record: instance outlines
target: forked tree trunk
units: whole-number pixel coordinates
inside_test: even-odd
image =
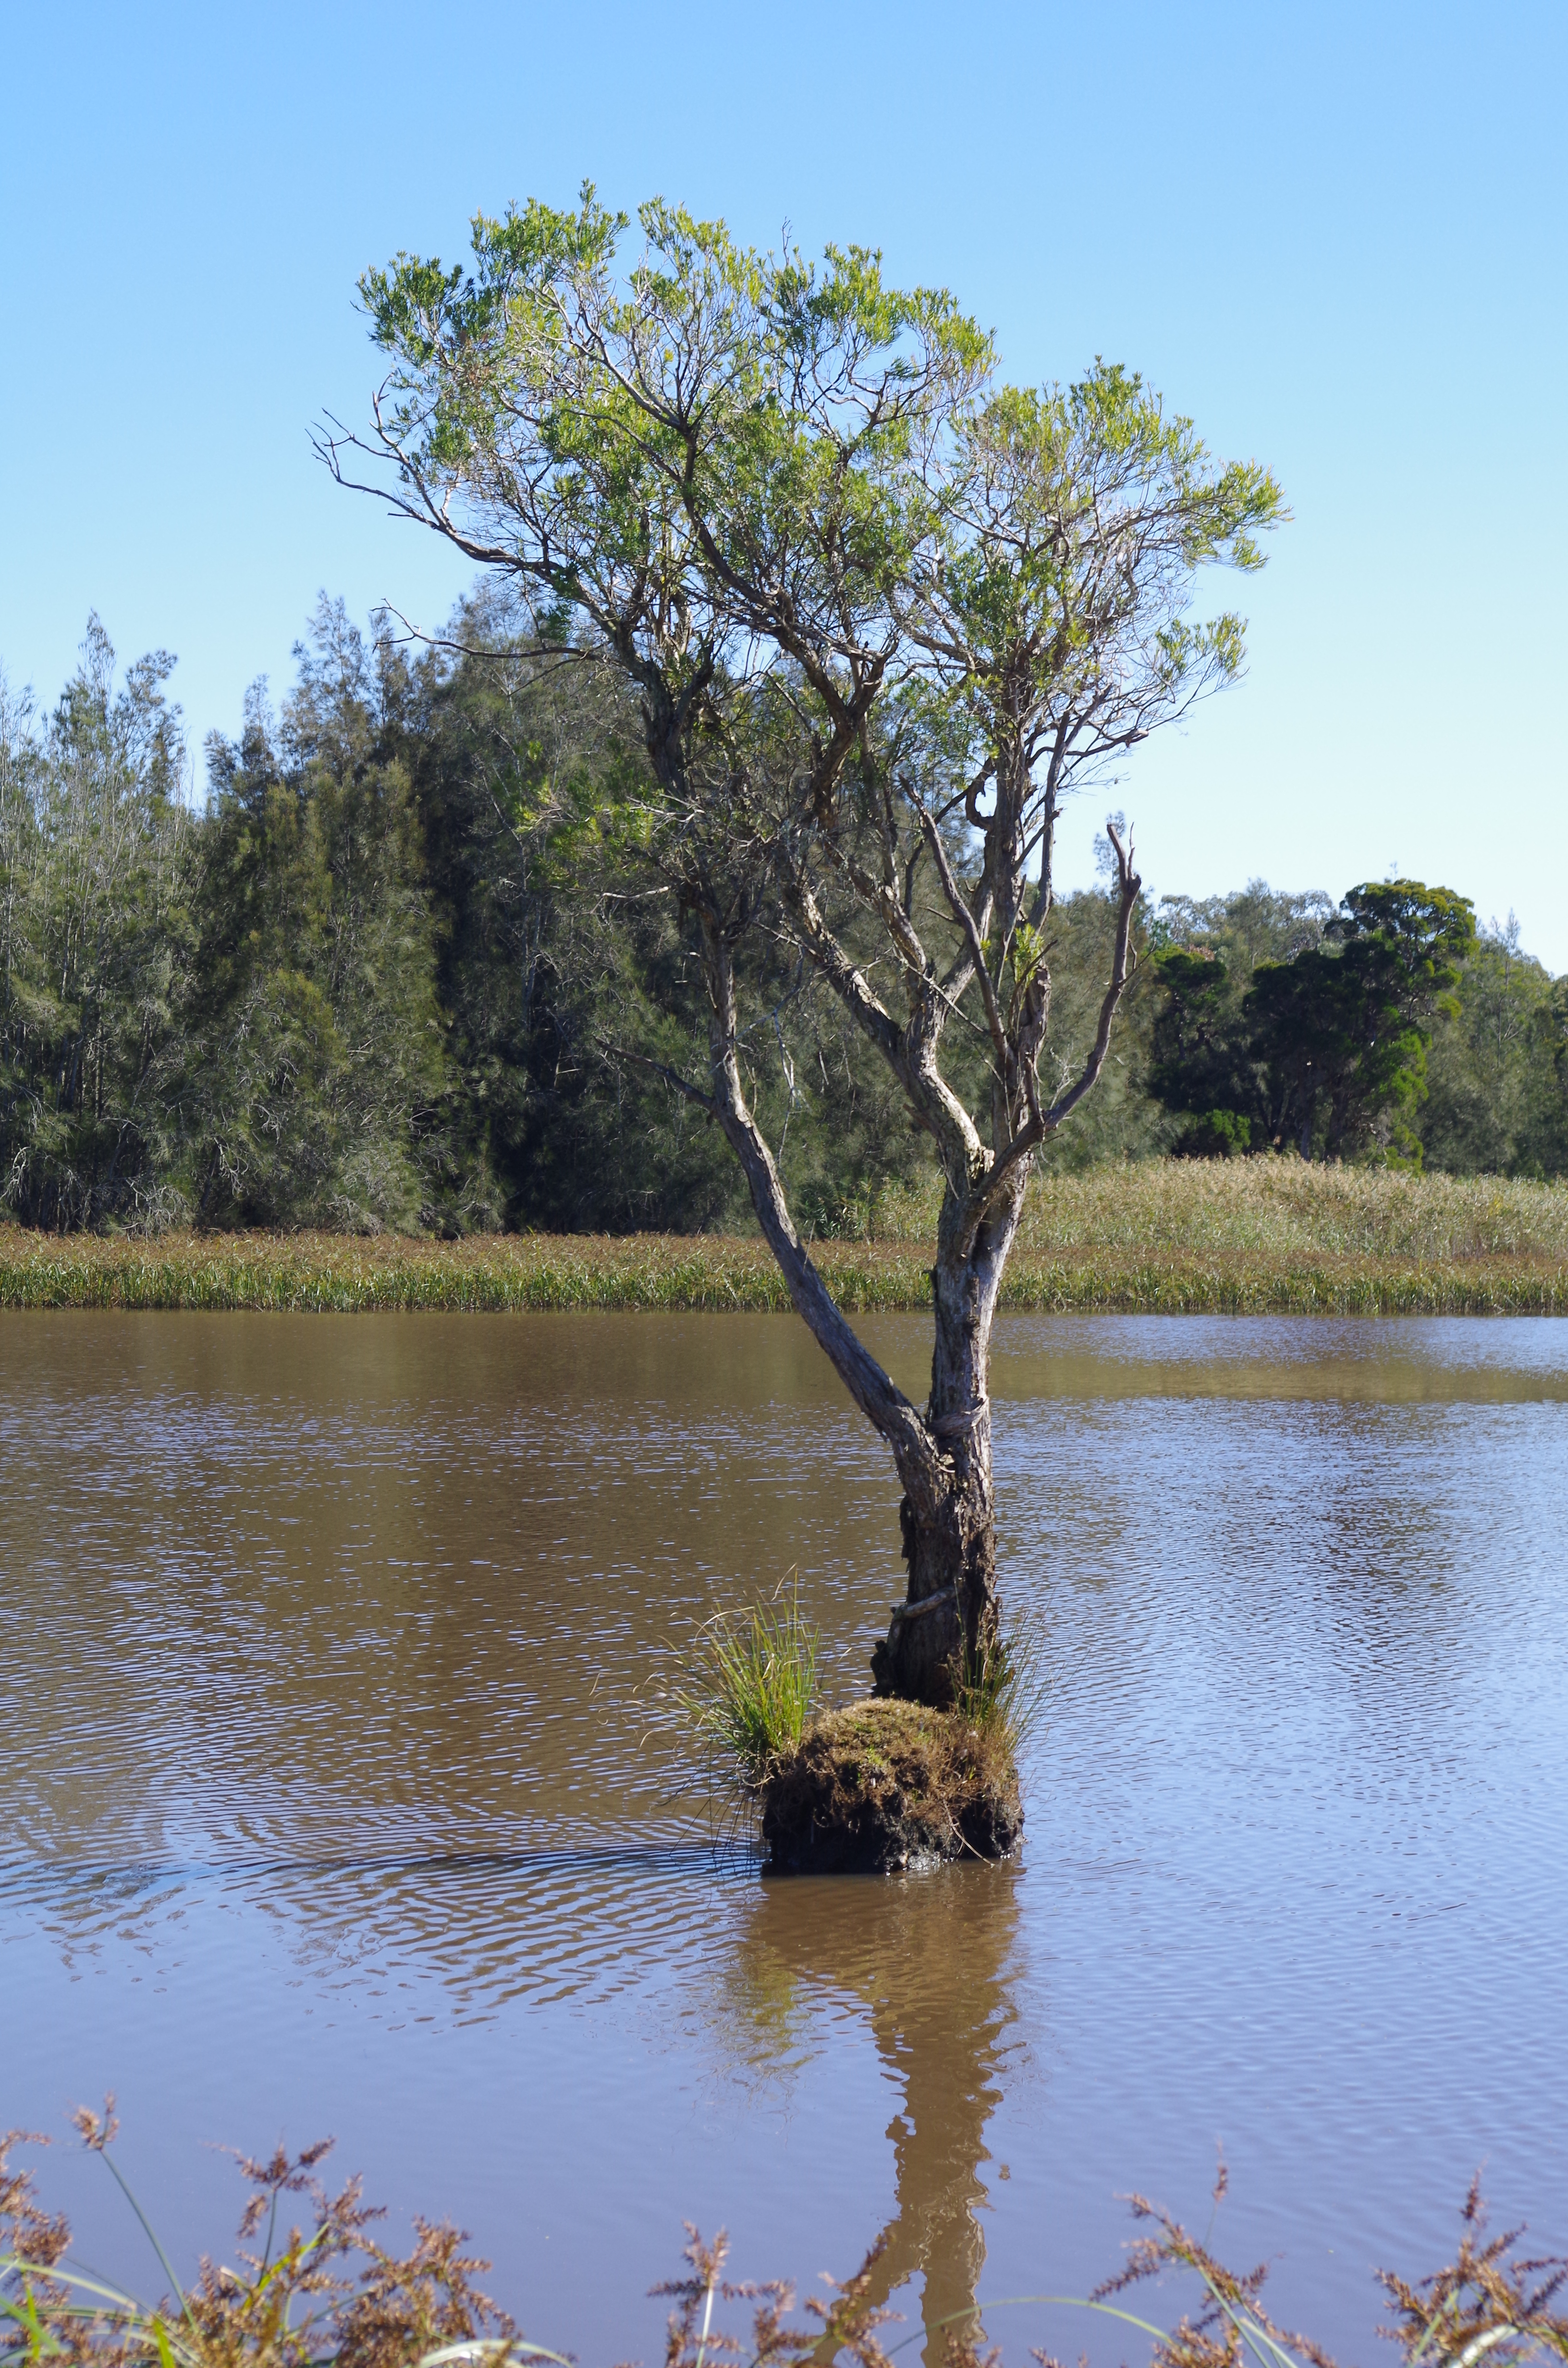
[[[1011,1095],[997,1103],[998,1132],[1017,1130],[992,1165],[971,1128],[968,1177],[947,1174],[932,1282],[935,1337],[930,1398],[924,1415],[904,1396],[856,1335],[829,1292],[793,1225],[774,1159],[749,1108],[739,1074],[733,948],[716,912],[702,909],[704,974],[710,1000],[710,1093],[662,1067],[660,1073],[720,1124],[745,1173],[756,1217],[797,1310],[832,1361],[852,1397],[889,1444],[905,1493],[900,1510],[907,1592],[871,1661],[876,1691],[946,1708],[962,1686],[983,1676],[998,1635],[989,1376],[991,1332],[1003,1274],[1017,1229],[1037,1145],[1096,1081],[1105,1057],[1112,1018],[1126,977],[1131,918],[1141,883],[1113,835],[1122,878],[1116,958],[1093,1051],[1076,1085],[1041,1113],[1031,1081],[1046,1007],[1043,992],[1032,1000],[1033,1041],[1026,1046],[1027,1125],[1020,1128]],[[853,999],[866,992],[858,973],[849,973],[846,990]]]
[[[798,1309],[853,1396],[888,1443],[905,1490],[901,1517],[908,1590],[871,1665],[876,1691],[946,1707],[965,1673],[978,1668],[997,1630],[988,1368],[991,1328],[1001,1277],[1020,1214],[1028,1167],[1020,1162],[1009,1190],[966,1245],[963,1206],[949,1188],[945,1194],[932,1281],[936,1331],[930,1401],[925,1414],[912,1405],[864,1347],[832,1298],[792,1224],[773,1157],[746,1103],[734,1054],[733,975],[726,948],[715,934],[709,943],[709,985],[714,1007],[714,1095],[682,1087],[718,1121],[744,1167],[758,1221]]]

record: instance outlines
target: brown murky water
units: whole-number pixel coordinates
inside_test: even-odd
[[[1055,1688],[1027,1770],[1029,1828],[1017,1863],[892,1882],[765,1883],[744,1848],[713,1849],[701,1791],[682,1786],[638,1690],[691,1618],[795,1566],[846,1694],[899,1588],[892,1472],[790,1318],[7,1316],[0,1320],[0,1663],[7,1740],[0,1812],[0,2120],[62,2131],[66,2107],[119,2089],[122,2159],[182,2265],[226,2243],[242,2188],[212,2142],[257,2148],[328,2133],[394,2214],[450,2212],[498,2264],[492,2284],[534,2334],[594,2362],[658,2353],[663,2308],[644,2290],[675,2268],[683,2218],[731,2228],[741,2275],[845,2273],[887,2228],[886,2280],[913,2332],[971,2299],[1085,2289],[1115,2265],[1133,2186],[1204,2222],[1217,2139],[1233,2167],[1218,2241],[1240,2260],[1277,2255],[1276,2306],[1354,2358],[1372,2356],[1373,2263],[1436,2267],[1478,2162],[1499,2211],[1568,2246],[1568,1327],[1539,1323],[1016,1319],[999,1333],[996,1448],[1007,1583],[1048,1624]],[[85,2256],[151,2291],[159,2275],[98,2166],[61,2146],[44,2184],[77,2218]],[[1122,2356],[1066,2312],[993,2307],[993,2340]],[[919,1390],[926,1332],[913,1317],[867,1326],[899,1379]]]

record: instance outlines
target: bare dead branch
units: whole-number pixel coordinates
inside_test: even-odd
[[[985,964],[983,946],[975,918],[956,881],[937,824],[913,788],[905,784],[905,792],[917,812],[947,900],[965,937],[974,974],[978,979],[992,1040],[1004,1076],[1009,1065],[1009,1048],[994,986]]]

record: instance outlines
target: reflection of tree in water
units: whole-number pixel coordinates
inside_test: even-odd
[[[983,2134],[998,2096],[1005,2031],[1015,2017],[1007,1987],[1017,1922],[1015,1867],[954,1867],[922,1878],[781,1880],[767,1884],[740,1941],[736,1989],[774,2030],[786,1996],[807,1987],[853,1998],[865,2008],[883,2069],[902,2089],[902,2105],[889,2127],[895,2153],[897,2206],[875,2274],[874,2298],[880,2301],[921,2272],[927,2368],[943,2358],[942,2320],[972,2305],[986,2251],[978,2213],[986,2196],[979,2168],[990,2158]]]

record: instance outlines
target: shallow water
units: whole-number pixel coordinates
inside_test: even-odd
[[[684,2219],[731,2229],[740,2275],[846,2274],[886,2227],[885,2275],[911,2333],[971,2298],[1084,2290],[1117,2265],[1131,2188],[1205,2226],[1218,2141],[1233,2173],[1215,2241],[1239,2262],[1273,2255],[1276,2311],[1355,2360],[1373,2358],[1374,2265],[1436,2268],[1478,2164],[1498,2214],[1568,2248],[1568,1619],[1562,1550],[1568,1463],[1568,1326],[1528,1320],[1012,1319],[1000,1326],[993,1383],[1005,1583],[1047,1626],[1054,1690],[1026,1770],[1028,1830],[1017,1862],[894,1881],[764,1882],[744,1848],[712,1849],[709,1804],[674,1764],[648,1700],[649,1673],[694,1617],[794,1567],[847,1695],[900,1588],[892,1467],[793,1319],[763,1317],[277,1317],[9,1314],[0,1323],[0,1668],[8,1746],[0,1806],[0,2120],[62,2133],[66,2107],[119,2090],[122,2160],[183,2269],[227,2244],[244,2189],[212,2145],[301,2144],[327,2132],[393,2215],[451,2213],[497,2264],[490,2284],[536,2336],[593,2361],[655,2356]],[[96,2264],[155,2291],[159,2273],[99,2165],[62,2145],[43,2179]],[[1115,2361],[1129,2346],[1059,2309],[991,2310],[991,2340]],[[928,1347],[920,1319],[867,1322],[876,1352],[918,1394]]]

